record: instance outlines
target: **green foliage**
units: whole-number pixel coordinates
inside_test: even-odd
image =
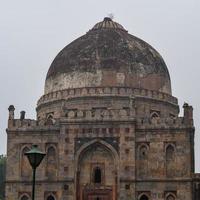
[[[6,166],[6,156],[2,155],[0,155],[0,200],[3,200],[4,199],[5,189],[5,182]]]

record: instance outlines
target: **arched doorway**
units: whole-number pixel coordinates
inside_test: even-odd
[[[175,197],[174,196],[170,194],[170,195],[167,196],[166,200],[175,200]]]
[[[51,195],[47,197],[47,200],[55,200],[55,198]]]
[[[149,199],[146,195],[142,195],[140,198],[140,200],[149,200]]]
[[[117,167],[115,155],[109,147],[105,145],[100,142],[95,142],[82,149],[78,158],[79,158],[77,164],[77,200],[111,200],[115,199],[117,188]]]
[[[21,200],[29,200],[29,197],[27,195],[23,195],[20,199]]]

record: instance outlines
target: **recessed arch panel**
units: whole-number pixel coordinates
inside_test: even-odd
[[[77,180],[76,178],[77,184],[77,195],[83,195],[85,200],[90,197],[86,195],[92,195],[91,199],[100,198],[102,194],[112,199],[113,194],[114,190],[113,189],[116,185],[118,170],[118,156],[116,150],[110,145],[104,141],[96,139],[93,141],[91,141],[81,147],[77,153],[76,157],[77,159]],[[98,189],[100,188],[106,188],[106,191],[103,189]],[[78,196],[78,199],[81,199],[80,196]],[[97,186],[98,190],[95,189]]]
[[[24,194],[20,196],[19,200],[30,200],[30,197],[26,194]]]
[[[50,146],[50,148],[49,146],[47,150],[46,161],[46,175],[48,178],[49,179],[55,179],[57,174],[57,154],[56,147],[52,146]]]
[[[46,200],[56,200],[53,195],[49,195]]]
[[[21,151],[21,176],[24,178],[28,178],[26,179],[30,178],[32,174],[31,175],[32,170],[30,164],[26,155],[24,154],[30,150],[31,149],[27,146],[24,146]]]

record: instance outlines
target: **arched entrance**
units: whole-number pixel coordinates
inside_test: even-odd
[[[23,195],[20,199],[21,200],[29,200],[30,199],[27,195]]]
[[[175,197],[174,196],[170,194],[170,195],[167,196],[166,200],[175,200]]]
[[[47,200],[55,200],[55,198],[51,195],[47,197]]]
[[[142,195],[140,198],[140,200],[149,200],[149,199],[146,195]]]
[[[99,141],[91,142],[78,152],[77,169],[76,187],[77,195],[77,200],[113,200],[116,198],[117,186],[118,179],[117,178],[117,173],[116,152],[113,153],[113,149],[107,143]]]

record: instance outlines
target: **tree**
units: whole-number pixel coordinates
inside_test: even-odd
[[[2,155],[0,155],[0,200],[3,200],[4,199],[5,191],[5,181],[6,165],[6,156]]]

